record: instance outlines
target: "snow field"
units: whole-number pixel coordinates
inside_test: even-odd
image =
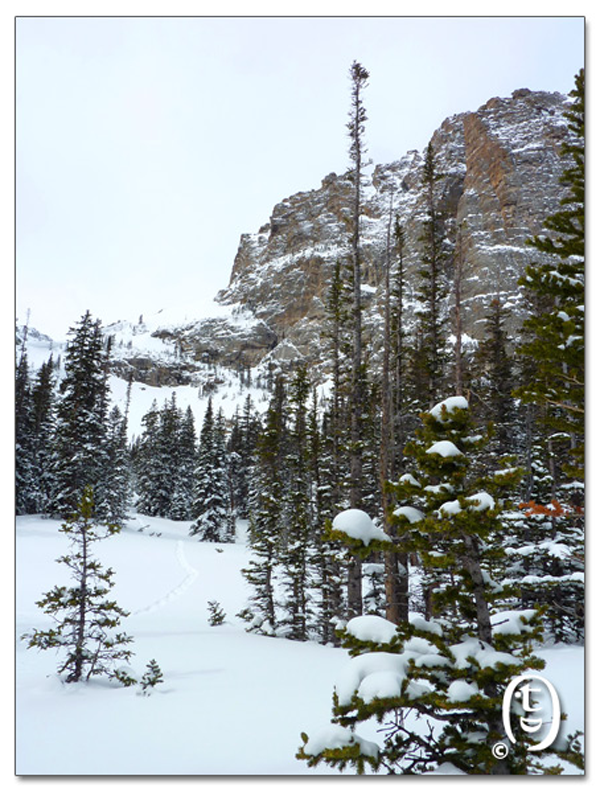
[[[188,535],[189,524],[137,515],[120,534],[94,546],[100,562],[115,569],[115,586],[110,594],[131,614],[121,627],[134,638],[132,667],[140,678],[151,658],[157,660],[165,679],[148,697],[141,696],[138,688],[122,688],[101,678],[79,685],[63,685],[56,676],[57,656],[49,651],[27,650],[24,642],[16,641],[16,771],[19,775],[220,776],[311,776],[340,775],[324,764],[313,770],[295,758],[303,730],[316,741],[330,720],[332,689],[342,686],[354,663],[343,649],[248,634],[235,614],[245,607],[250,591],[240,571],[249,561],[244,524],[239,524],[236,544],[201,543]],[[60,522],[30,516],[16,518],[16,636],[51,622],[34,603],[45,591],[68,580],[68,570],[54,560],[67,550],[67,540],[58,530]],[[543,673],[558,690],[562,707],[568,714],[567,732],[584,728],[584,689],[583,648],[562,645],[537,651],[548,663]],[[226,624],[216,627],[209,626],[207,601],[216,599],[226,613]],[[378,636],[384,620],[363,616],[354,626],[360,633],[376,628]],[[357,731],[363,740],[381,742],[377,724],[361,724]],[[411,716],[413,728],[426,734],[426,723]],[[457,702],[465,692],[456,690]]]
[[[244,544],[220,545],[201,543],[187,536],[189,524],[139,516],[119,535],[95,545],[97,558],[115,570],[115,586],[110,594],[131,614],[121,625],[134,638],[132,666],[139,677],[152,657],[160,664],[165,680],[149,697],[139,696],[139,688],[121,688],[99,677],[86,685],[63,685],[56,676],[57,654],[26,649],[25,643],[17,640],[16,770],[18,774],[101,775],[259,775],[318,774],[294,758],[303,728],[329,720],[334,676],[347,657],[345,651],[309,643],[300,643],[248,634],[235,614],[245,606],[249,592],[239,570],[249,561]],[[67,582],[69,572],[54,560],[67,549],[67,540],[58,530],[60,522],[32,517],[17,518],[17,635],[51,621],[34,604],[54,584]],[[209,626],[207,601],[218,600],[227,615],[226,625]],[[338,774],[326,768],[318,772]]]

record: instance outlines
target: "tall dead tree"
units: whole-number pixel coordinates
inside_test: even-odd
[[[360,221],[362,198],[362,174],[366,150],[364,141],[365,125],[367,117],[362,98],[362,93],[367,84],[369,73],[360,63],[354,61],[350,69],[351,89],[351,107],[347,127],[350,139],[349,151],[351,160],[350,176],[353,184],[350,245],[351,249],[353,296],[352,303],[352,354],[350,404],[351,429],[350,434],[350,484],[349,491],[351,508],[360,508],[362,496],[362,416],[364,404],[364,381],[362,337],[361,271]],[[348,609],[350,617],[362,614],[361,563],[359,559],[353,559],[350,563],[348,574]]]

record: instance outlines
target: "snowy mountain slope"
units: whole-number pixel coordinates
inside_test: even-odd
[[[232,419],[237,409],[241,411],[247,398],[251,398],[254,408],[260,413],[267,409],[269,396],[264,368],[256,367],[239,371],[234,368],[196,359],[178,347],[170,334],[180,321],[164,310],[146,319],[142,315],[137,322],[121,321],[103,326],[104,338],[111,343],[111,373],[109,377],[111,405],[117,405],[123,414],[128,410],[128,433],[130,438],[139,437],[142,430],[142,419],[155,401],[159,408],[175,394],[178,407],[184,411],[191,406],[198,432],[210,397],[216,412],[222,409],[225,419]],[[64,376],[64,359],[66,341],[57,341],[31,327],[26,334],[27,357],[31,371],[35,373],[52,354],[58,380]],[[21,326],[17,330],[16,355],[20,355],[25,328]],[[242,329],[246,325],[247,317],[239,314],[230,320]],[[231,314],[230,309],[219,308],[220,313]],[[132,374],[131,389],[128,400],[128,382]]]
[[[282,775],[338,773],[324,766],[313,771],[294,758],[302,731],[313,733],[330,719],[331,693],[349,657],[343,649],[247,634],[235,614],[244,607],[249,592],[240,571],[250,558],[241,524],[236,544],[200,543],[188,536],[189,524],[138,515],[133,517],[122,533],[96,546],[100,561],[115,568],[115,599],[131,613],[122,626],[135,639],[132,666],[140,677],[153,657],[159,664],[166,680],[148,697],[139,695],[135,688],[120,688],[100,679],[84,685],[63,685],[55,675],[57,660],[53,653],[30,650],[17,640],[16,665],[16,769],[18,774],[69,775]],[[17,635],[48,623],[35,603],[44,591],[65,581],[65,570],[53,560],[67,549],[57,521],[30,516],[17,518],[16,543],[17,564],[16,609]],[[545,649],[539,652],[548,663],[545,673],[558,690],[569,715],[569,731],[583,727],[583,648],[570,646]],[[207,601],[217,599],[228,616],[225,625],[209,626]],[[376,725],[371,730],[361,727],[361,734],[372,741],[382,740]],[[423,720],[414,723],[415,729],[426,730]]]
[[[316,189],[291,195],[274,206],[269,219],[256,233],[242,233],[228,286],[212,300],[200,298],[193,309],[174,306],[105,325],[112,317],[102,317],[106,338],[111,341],[112,373],[124,381],[133,380],[131,434],[139,434],[139,419],[132,414],[150,408],[152,392],[160,405],[166,395],[147,388],[174,388],[202,419],[206,389],[221,393],[225,415],[231,415],[245,395],[234,396],[235,389],[247,387],[250,373],[255,404],[266,401],[265,380],[274,371],[291,369],[296,362],[307,363],[315,383],[327,376],[327,348],[323,334],[325,304],[334,263],[346,257],[352,188],[346,175],[331,174]],[[565,188],[559,181],[564,164],[560,152],[569,132],[563,114],[570,101],[563,95],[522,89],[505,98],[493,98],[476,111],[448,117],[431,136],[441,177],[436,188],[438,204],[447,216],[447,234],[454,239],[460,227],[464,260],[461,304],[464,344],[474,346],[483,333],[485,315],[492,297],[498,297],[508,313],[507,324],[511,341],[517,339],[526,308],[518,280],[533,255],[525,240],[542,231],[544,219],[558,207]],[[393,162],[372,167],[365,187],[361,231],[364,277],[364,337],[373,367],[378,365],[382,333],[382,285],[390,205],[405,229],[405,310],[408,330],[415,310],[415,273],[420,265],[422,224],[427,206],[422,180],[423,152],[411,151]],[[52,350],[56,358],[65,347],[31,329],[28,341],[32,366],[37,368]],[[123,386],[113,380],[116,401],[123,407]],[[453,344],[453,327],[447,327],[448,344]],[[182,287],[182,303],[190,304]],[[191,395],[196,388],[200,403]]]

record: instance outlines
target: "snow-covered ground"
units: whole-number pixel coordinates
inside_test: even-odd
[[[17,644],[16,770],[18,774],[231,774],[268,775],[314,773],[293,756],[301,743],[300,731],[329,720],[333,678],[346,657],[343,650],[246,634],[243,622],[234,616],[247,604],[248,591],[240,570],[249,559],[244,541],[228,545],[200,543],[187,535],[189,524],[139,516],[120,534],[96,546],[98,557],[115,570],[115,599],[132,614],[122,624],[135,639],[132,666],[141,676],[152,657],[160,664],[165,680],[150,697],[139,696],[137,689],[115,687],[99,679],[84,685],[63,685],[56,677],[57,656],[50,651],[27,650],[24,641]],[[31,517],[17,519],[17,635],[50,622],[34,603],[44,591],[67,580],[67,569],[53,560],[66,550],[66,538],[58,532],[60,522]],[[218,600],[228,617],[225,625],[209,626],[207,601]]]
[[[246,605],[249,591],[240,571],[249,560],[242,523],[236,544],[224,545],[201,543],[188,536],[189,524],[138,515],[121,534],[94,546],[101,561],[115,570],[114,599],[131,613],[122,626],[135,639],[132,666],[141,677],[149,660],[156,659],[166,679],[149,697],[140,696],[138,688],[121,688],[101,679],[80,685],[61,684],[56,675],[57,657],[52,651],[29,650],[17,639],[16,662],[16,772],[20,775],[147,775],[276,776],[340,774],[324,765],[312,770],[294,757],[301,743],[300,732],[315,733],[330,721],[332,688],[348,658],[346,650],[248,634],[236,614]],[[66,550],[67,540],[58,530],[60,522],[31,516],[16,518],[16,635],[50,623],[35,603],[42,593],[67,580],[68,570],[54,560]],[[557,647],[540,651],[548,663],[545,674],[555,686],[569,715],[569,732],[583,727],[584,675],[581,647]],[[225,625],[210,626],[207,602],[217,600],[227,615]],[[365,737],[377,740],[376,729]]]

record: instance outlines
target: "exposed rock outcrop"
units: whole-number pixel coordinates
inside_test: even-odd
[[[520,323],[518,279],[533,255],[525,240],[541,231],[545,216],[557,210],[563,191],[558,179],[563,169],[559,150],[569,131],[563,116],[567,101],[561,94],[522,90],[505,99],[493,98],[477,111],[447,118],[431,138],[441,179],[437,185],[437,200],[445,213],[450,237],[461,227],[465,260],[463,290],[464,330],[477,338],[490,295],[498,294],[512,309],[513,331]],[[297,350],[313,361],[319,354],[318,324],[323,319],[323,305],[335,260],[346,255],[351,184],[345,175],[330,174],[322,181],[321,188],[291,196],[274,207],[270,221],[255,234],[243,234],[227,288],[217,296],[223,304],[243,304]],[[420,258],[420,237],[425,208],[422,178],[423,155],[413,150],[396,162],[376,166],[365,189],[361,232],[365,282],[376,287],[382,282],[386,232],[392,189],[394,213],[398,213],[406,233],[405,259],[409,283]]]
[[[568,101],[562,94],[519,90],[507,98],[493,98],[478,110],[449,117],[431,137],[440,178],[436,186],[438,206],[445,212],[448,236],[451,242],[460,228],[464,258],[462,287],[463,331],[475,339],[481,337],[485,312],[492,297],[498,296],[509,309],[512,335],[517,334],[525,310],[517,281],[534,254],[525,240],[542,231],[544,219],[558,208],[564,190],[559,181],[564,165],[559,151],[569,131],[563,114]],[[274,206],[269,221],[256,232],[242,234],[228,287],[216,297],[224,307],[223,316],[156,330],[151,335],[171,350],[171,361],[165,370],[164,354],[158,367],[148,356],[123,353],[116,365],[147,383],[176,384],[193,380],[198,362],[238,367],[265,365],[287,368],[304,359],[317,372],[324,356],[323,333],[324,307],[334,264],[348,255],[351,184],[347,176],[330,173],[315,190],[294,194]],[[406,233],[407,316],[415,303],[410,297],[421,255],[421,236],[426,207],[422,176],[424,154],[413,150],[394,162],[374,167],[364,190],[361,236],[365,290],[365,331],[376,360],[381,324],[381,292],[391,200]],[[452,276],[452,261],[448,263],[448,276]]]

